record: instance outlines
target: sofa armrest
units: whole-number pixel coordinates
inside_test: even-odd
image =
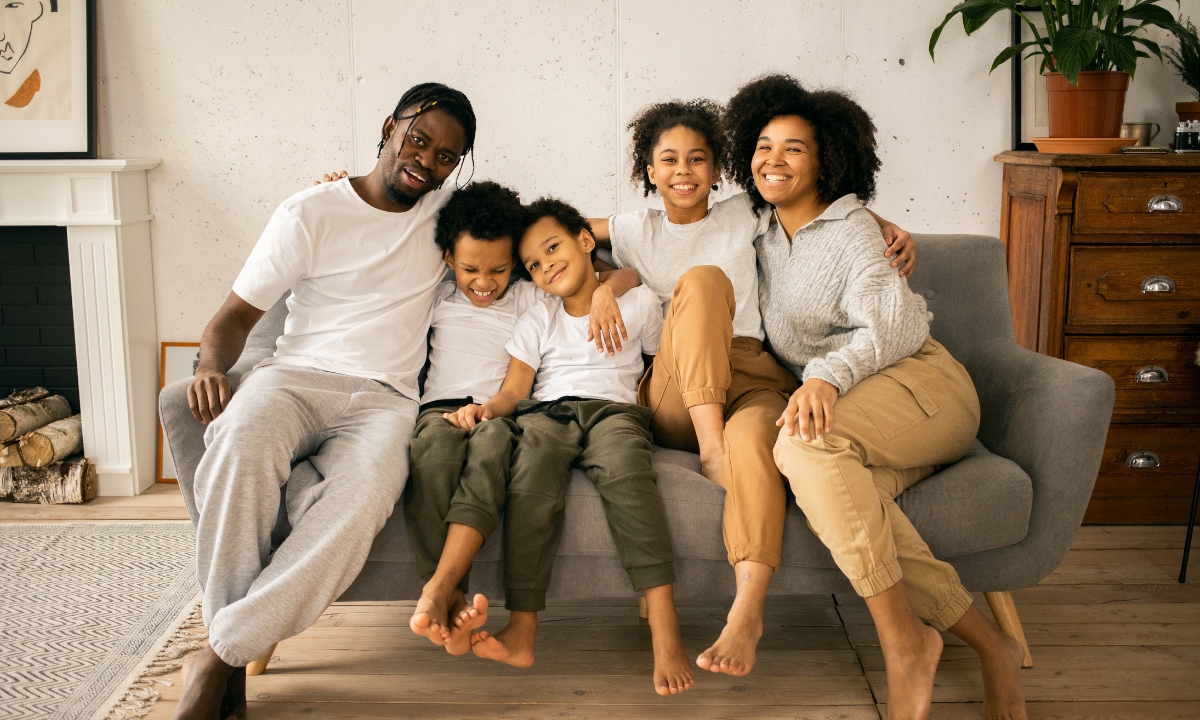
[[[980,398],[982,417],[979,439],[992,452],[1018,463],[1032,479],[1033,501],[1027,537],[1018,545],[1024,556],[1027,585],[1033,585],[1051,573],[1067,554],[1079,529],[1097,476],[1114,404],[1115,390],[1111,377],[1100,371],[1029,351],[1010,338],[998,338],[977,349],[967,365]]]

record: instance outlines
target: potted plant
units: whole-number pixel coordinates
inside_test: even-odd
[[[1179,41],[1179,49],[1165,48],[1167,62],[1176,70],[1180,77],[1196,96],[1197,102],[1177,102],[1176,109],[1180,121],[1200,120],[1200,42],[1195,25],[1189,20],[1186,24],[1177,29],[1175,33]]]
[[[970,35],[998,13],[1006,10],[1018,16],[1032,31],[1033,39],[1006,47],[994,60],[991,70],[1012,58],[1028,51],[1027,57],[1041,57],[1040,69],[1047,76],[1050,137],[1101,138],[1119,136],[1127,87],[1139,57],[1164,56],[1158,44],[1138,34],[1147,27],[1162,27],[1175,33],[1180,26],[1170,11],[1157,5],[1164,0],[1136,0],[1128,5],[1120,0],[1042,0],[1040,6],[1027,6],[1016,0],[965,0],[956,5],[933,32],[929,45],[931,58],[942,31],[954,16],[961,14],[965,32]],[[1043,20],[1045,34],[1029,17],[1035,13]]]

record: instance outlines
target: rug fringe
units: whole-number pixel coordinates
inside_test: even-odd
[[[145,717],[161,696],[154,687],[157,683],[171,687],[173,682],[162,680],[157,676],[167,675],[180,669],[187,655],[204,647],[208,636],[207,632],[192,632],[197,629],[204,629],[201,605],[197,605],[142,672],[138,678],[105,717],[109,720],[132,720]]]

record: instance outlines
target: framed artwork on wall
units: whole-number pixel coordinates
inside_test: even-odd
[[[160,389],[172,382],[191,377],[194,373],[199,360],[199,342],[162,342],[160,360]],[[159,428],[157,482],[177,483],[177,474],[169,446],[165,442],[165,437],[160,421]]]
[[[95,38],[95,0],[0,0],[0,159],[71,159],[94,158],[98,156],[97,137]]]
[[[1012,71],[1012,150],[1037,150],[1031,139],[1037,137],[1049,137],[1048,102],[1045,78],[1041,72],[1041,57],[1025,58],[1017,55],[1010,60]],[[1011,19],[1011,43],[1016,44],[1034,39],[1031,33],[1019,18],[1014,12]],[[1037,14],[1030,14],[1031,19],[1044,35],[1044,29]],[[1023,9],[1038,10],[1040,5],[1019,6]]]

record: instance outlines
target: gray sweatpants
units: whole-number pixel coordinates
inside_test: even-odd
[[[226,410],[205,432],[206,450],[195,474],[195,495],[199,516],[197,531],[198,578],[204,590],[203,613],[211,647],[227,664],[243,666],[267,653],[272,644],[303,631],[352,583],[364,564],[373,540],[392,512],[408,477],[408,447],[419,405],[378,381],[292,366],[274,365],[256,370],[245,379]],[[272,555],[271,534],[280,513],[281,489],[298,463],[309,480],[299,495],[289,486],[288,508],[293,530]]]

